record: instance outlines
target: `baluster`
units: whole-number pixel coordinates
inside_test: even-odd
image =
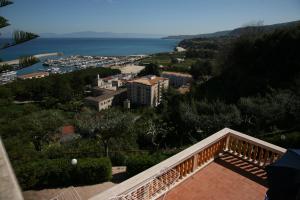
[[[186,165],[186,161],[184,161],[183,164],[183,176],[186,176],[186,172],[187,168]]]
[[[248,160],[251,161],[252,159],[253,145],[254,144],[249,144],[248,153]]]
[[[265,150],[265,154],[264,159],[262,167],[263,165],[263,167],[266,166],[267,162],[269,158],[269,151],[267,150]]]
[[[189,158],[186,162],[186,170],[187,168],[186,173],[187,174],[189,174],[190,168],[190,160]]]
[[[259,155],[258,162],[259,167],[261,165],[262,159],[264,155],[264,150],[265,149],[261,148],[260,149]]]
[[[227,144],[227,138],[224,138],[222,142],[222,144],[221,148],[220,153],[226,150],[227,146],[226,148]],[[228,137],[229,137],[229,136],[228,135]]]
[[[244,147],[243,152],[243,158],[246,158],[247,156],[247,150],[249,146],[249,144],[245,141],[244,145],[243,149]]]
[[[210,159],[211,155],[211,147],[208,147],[207,150],[207,161]]]
[[[180,180],[182,178],[181,165],[180,163],[177,167],[177,170],[180,176],[179,177]]]
[[[252,162],[255,163],[256,161],[256,159],[258,151],[258,146],[255,146],[253,157]]]
[[[243,145],[243,141],[241,140],[239,140],[238,151],[237,149],[238,156],[242,156],[241,152],[242,152]]]
[[[234,138],[233,140],[232,147],[232,153],[235,154],[236,152],[236,151],[238,140]]]
[[[232,136],[229,136],[228,143],[228,150],[227,148],[228,152],[230,152],[232,151],[232,147],[233,137]]]
[[[202,165],[204,162],[204,152],[202,152],[204,151],[200,152],[199,160],[200,162],[199,166],[203,166]]]
[[[181,165],[181,169],[182,177],[184,177],[184,162],[182,162]]]
[[[274,163],[275,155],[275,153],[273,151],[270,158],[270,163],[268,164],[270,164]]]

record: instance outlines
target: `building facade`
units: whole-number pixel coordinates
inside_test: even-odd
[[[146,76],[129,81],[128,80],[127,88],[128,94],[128,98],[132,104],[149,106],[154,107],[155,107],[160,104],[162,97],[162,95],[163,91],[168,89],[169,85],[169,80],[166,78],[156,76],[152,75],[148,75],[150,76]]]
[[[133,78],[135,76],[132,74],[117,74],[117,75],[105,77],[106,78],[100,78],[99,74],[97,77],[97,87],[110,90],[116,90],[121,87],[125,85],[127,81]]]
[[[176,87],[180,87],[184,85],[190,84],[193,80],[193,79],[192,75],[183,73],[173,72],[163,72],[162,75],[162,77],[168,78],[170,82],[170,86],[171,84],[172,86],[178,88]]]
[[[98,89],[97,91],[99,96],[85,98],[85,100],[86,104],[92,107],[93,107],[99,111],[111,108],[113,106],[118,105],[122,105],[122,103],[126,100],[127,96],[127,89],[125,88],[123,88],[115,91],[104,89]],[[102,90],[102,94],[100,94],[100,90]]]

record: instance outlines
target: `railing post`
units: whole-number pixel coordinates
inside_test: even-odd
[[[198,154],[195,154],[193,157],[193,171],[195,171],[197,169],[198,165]]]
[[[226,138],[226,142],[225,149],[227,151],[229,151],[230,137],[230,136],[229,134]]]

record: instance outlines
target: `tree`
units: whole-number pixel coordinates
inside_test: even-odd
[[[13,36],[13,42],[11,43],[5,44],[2,48],[2,49],[7,48],[11,46],[13,46],[33,39],[38,37],[39,36],[33,33],[21,31],[14,31]],[[8,20],[1,16],[0,17],[0,28],[3,28],[9,26]],[[0,0],[0,7],[4,7],[14,3],[10,0]]]
[[[114,139],[119,140],[126,137],[131,137],[129,132],[132,125],[135,119],[132,114],[121,111],[113,108],[102,112],[98,112],[88,109],[84,109],[82,112],[75,116],[75,124],[79,131],[83,136],[92,137],[98,139],[102,143],[105,150],[105,154],[108,158],[109,154],[109,148],[110,142]]]
[[[55,133],[63,124],[64,122],[64,118],[61,112],[53,110],[48,110],[50,111],[43,111],[34,113],[26,117],[26,125],[25,123],[26,128],[29,132],[36,150],[37,151],[41,151],[43,142],[48,143],[51,139],[51,135]]]
[[[218,100],[217,101],[209,102],[205,100],[206,101],[201,101],[196,103],[197,111],[199,115],[199,127],[204,134],[204,137],[217,131],[225,127],[233,128],[238,127],[241,123],[241,119],[240,112],[236,105],[226,104],[225,103]]]
[[[13,42],[9,43],[5,43],[1,48],[0,46],[0,50],[13,46],[20,44],[38,37],[39,36],[33,33],[21,31],[14,31],[13,36]],[[6,27],[10,25],[7,19],[1,16],[0,17],[0,29]],[[9,0],[0,0],[0,7],[4,7],[14,3],[13,2]],[[5,66],[3,70],[1,65],[0,72],[6,70],[12,70],[12,67]]]
[[[151,63],[145,66],[145,70],[144,68],[138,75],[140,76],[153,75],[161,76],[160,75],[159,66],[157,64]]]
[[[208,61],[204,61],[198,60],[196,63],[191,66],[190,72],[193,77],[195,80],[199,80],[206,81],[208,76],[210,76],[212,73],[212,66],[210,62]]]
[[[185,102],[181,102],[179,106],[179,114],[181,123],[179,127],[178,128],[180,131],[180,138],[182,144],[183,138],[188,139],[188,142],[195,142],[197,141],[193,134],[197,133],[197,132],[199,128],[199,118],[194,101],[190,102],[192,103]]]

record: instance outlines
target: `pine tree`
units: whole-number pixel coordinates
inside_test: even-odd
[[[12,42],[4,44],[0,48],[0,50],[13,46],[20,44],[33,39],[39,37],[39,36],[35,34],[30,32],[20,31],[14,31],[12,38],[13,38]],[[2,16],[0,16],[0,29],[6,27],[10,25],[8,22],[8,20]],[[0,8],[3,7],[7,6],[14,3],[10,0],[0,0]]]

